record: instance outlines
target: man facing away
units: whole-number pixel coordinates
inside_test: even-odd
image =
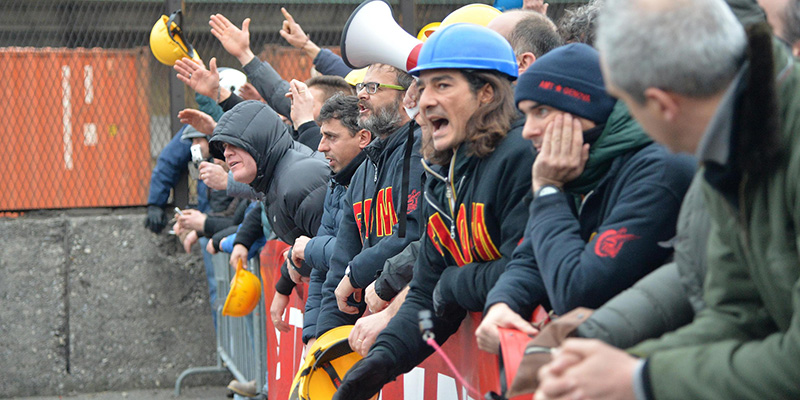
[[[538,399],[586,398],[607,399],[784,399],[800,397],[800,327],[797,316],[800,305],[800,253],[798,247],[800,220],[800,134],[800,97],[800,70],[785,44],[775,41],[763,25],[753,27],[746,33],[723,0],[611,0],[599,19],[598,42],[610,91],[629,104],[632,113],[652,137],[674,151],[695,153],[706,168],[704,190],[712,221],[704,295],[707,305],[688,326],[628,350],[642,359],[596,341],[574,340],[566,341],[552,362],[541,369]]]

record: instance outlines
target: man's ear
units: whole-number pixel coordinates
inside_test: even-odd
[[[494,99],[494,89],[488,82],[478,91],[477,96],[479,101],[481,105],[491,103]]]
[[[526,52],[521,54],[518,58],[518,74],[521,75],[531,66],[536,59],[536,56],[530,52]]]
[[[800,57],[800,40],[796,40],[792,46],[792,55],[795,57]]]
[[[645,107],[648,108],[663,120],[669,122],[674,122],[680,113],[680,101],[671,93],[658,88],[651,87],[644,90],[645,100]]]
[[[364,149],[372,140],[372,136],[371,132],[365,129],[361,129],[361,130],[357,132],[358,140],[358,144],[360,149]]]

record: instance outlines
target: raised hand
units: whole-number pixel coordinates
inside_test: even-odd
[[[218,94],[220,90],[227,90],[219,86],[219,76],[216,63],[216,58],[211,58],[208,70],[202,62],[197,62],[185,57],[176,62],[173,68],[178,73],[177,78],[200,94],[211,98],[219,102]]]
[[[209,136],[211,136],[216,125],[216,123],[211,116],[199,110],[188,108],[180,111],[179,110],[178,117],[181,123],[188,124],[195,128],[197,131]]]
[[[241,30],[232,23],[222,14],[215,14],[210,17],[209,24],[212,27],[211,32],[219,41],[228,53],[235,57],[244,65],[250,62],[255,57],[250,48],[250,34],[249,32],[250,18],[247,18],[243,21]]]

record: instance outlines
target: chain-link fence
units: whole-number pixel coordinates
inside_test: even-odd
[[[308,0],[275,1],[271,0],[187,1],[141,0],[4,0],[0,4],[0,80],[6,101],[0,112],[3,123],[0,134],[0,146],[11,154],[0,165],[0,211],[61,208],[134,206],[146,204],[151,172],[159,153],[172,137],[169,81],[172,70],[154,59],[148,48],[150,30],[161,15],[170,13],[167,4],[179,4],[184,14],[183,31],[205,61],[217,56],[219,66],[240,67],[211,34],[208,22],[210,14],[221,13],[238,25],[246,18],[251,18],[251,47],[258,56],[270,62],[285,79],[308,79],[312,61],[300,51],[289,46],[278,34],[284,18],[279,7],[285,6],[315,43],[337,52],[343,26],[361,0],[320,1]],[[464,0],[391,0],[395,17],[404,27],[414,26],[413,35],[427,23],[441,20],[454,9],[476,1]],[[555,21],[571,2],[551,2],[548,13]],[[187,107],[194,105],[193,93],[184,92]]]

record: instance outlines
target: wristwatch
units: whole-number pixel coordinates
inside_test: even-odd
[[[534,195],[534,198],[537,198],[555,194],[560,193],[563,191],[561,189],[554,185],[544,185],[537,190]]]
[[[350,264],[348,264],[345,270],[344,278],[345,276],[349,281],[351,286],[355,287],[355,285],[353,283],[351,276],[351,268]]]

